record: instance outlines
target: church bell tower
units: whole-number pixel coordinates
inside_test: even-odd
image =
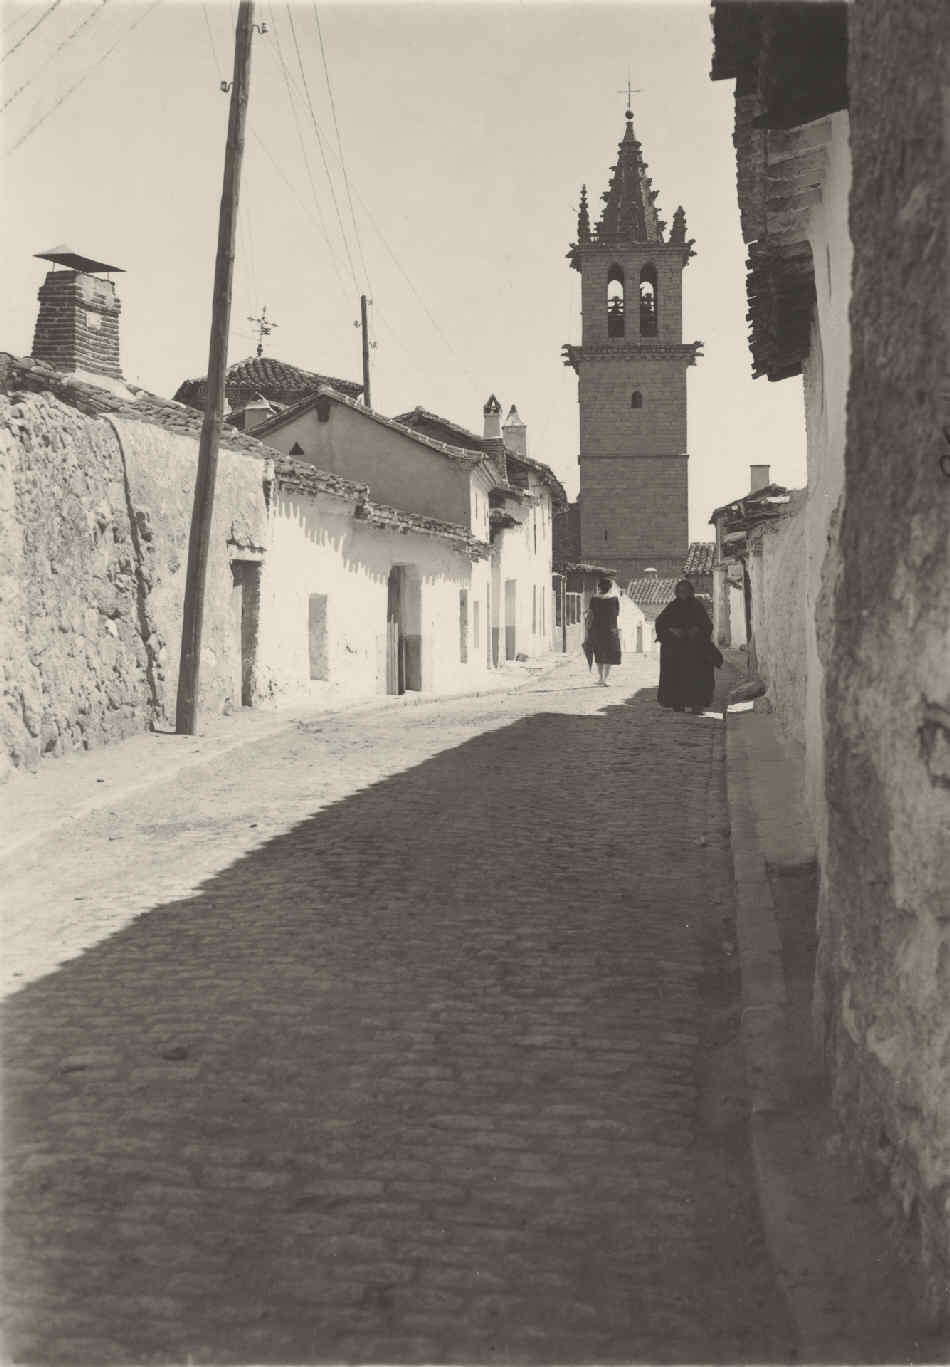
[[[656,197],[635,133],[630,109],[599,221],[592,229],[585,186],[581,191],[576,240],[567,256],[582,278],[582,343],[563,347],[564,360],[578,375],[580,418],[580,531],[582,560],[616,568],[621,584],[653,567],[664,574],[681,572],[688,548],[687,366],[694,364],[703,343],[683,343],[682,274],[693,252],[682,207],[676,209],[669,237],[654,205]]]

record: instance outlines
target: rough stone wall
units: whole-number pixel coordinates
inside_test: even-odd
[[[0,396],[0,767],[35,768],[42,757],[106,744],[174,718],[184,582],[197,453],[197,440],[144,422],[112,417],[88,417],[46,392]],[[207,582],[201,678],[201,705],[213,709],[240,704],[241,652],[240,621],[236,619],[232,561],[262,558],[266,533],[262,458],[221,448]]]
[[[106,421],[86,418],[49,395],[32,395],[12,400],[0,394],[0,666],[2,751],[0,764],[35,768],[42,755],[57,755],[68,749],[96,747],[145,728],[153,715],[139,615],[137,563],[130,525],[121,457],[115,434]]]
[[[947,424],[950,137],[947,73],[950,68],[950,11],[943,0],[916,0],[912,7],[862,0],[852,12],[849,61],[853,171],[850,229],[855,251],[851,308],[852,350],[845,469],[846,490],[826,680],[828,844],[821,891],[818,1014],[832,1065],[836,1106],[859,1151],[887,1174],[906,1214],[918,1228],[934,1310],[950,1311],[950,1065],[950,593],[950,483],[937,462],[947,448],[941,429]]]
[[[766,682],[776,718],[785,737],[803,749],[805,745],[806,631],[805,588],[806,566],[806,524],[803,510],[763,528],[757,535],[749,563],[752,592],[753,633],[758,670]]]

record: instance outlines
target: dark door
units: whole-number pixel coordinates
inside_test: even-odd
[[[253,702],[254,680],[260,606],[261,564],[253,561],[232,561],[232,601],[235,618],[239,620],[240,644],[240,697],[242,706],[251,706]]]
[[[389,573],[388,588],[386,674],[386,690],[388,694],[402,694],[405,690],[405,652],[402,632],[401,609],[402,587],[402,573],[400,567],[394,567]]]

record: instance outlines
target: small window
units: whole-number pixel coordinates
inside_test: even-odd
[[[638,390],[634,390],[631,397],[631,409],[642,409],[643,405],[643,399],[642,392]]]

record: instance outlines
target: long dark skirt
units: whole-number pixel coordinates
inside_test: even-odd
[[[671,637],[667,634],[661,642],[658,703],[665,708],[707,708],[712,700],[715,689],[714,667],[708,652],[708,644],[705,639]]]

